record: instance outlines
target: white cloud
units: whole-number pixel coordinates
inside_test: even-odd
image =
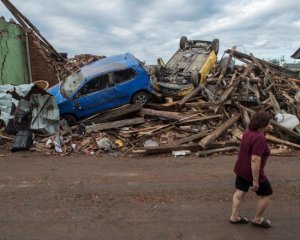
[[[83,53],[90,53],[102,55],[111,55],[126,52],[130,52],[148,63],[155,63],[157,58],[162,57],[166,62],[177,49],[180,37],[185,34],[190,39],[196,39],[211,40],[215,38],[220,38],[220,57],[225,49],[237,45],[240,50],[247,53],[251,52],[259,58],[270,58],[285,55],[287,60],[294,61],[288,58],[299,47],[300,41],[299,31],[300,27],[300,5],[297,0],[216,0],[154,0],[150,1],[120,0],[101,1],[97,0],[66,0],[62,1],[54,0],[10,0],[40,31],[58,51],[67,52],[71,55]],[[0,14],[8,19],[12,17],[0,2]]]

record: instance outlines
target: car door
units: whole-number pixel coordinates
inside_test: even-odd
[[[137,82],[138,75],[136,71],[132,68],[128,68],[128,69],[121,70],[113,72],[114,81],[116,92],[117,97],[116,101],[118,105],[122,105],[130,102],[131,98],[133,94],[134,93],[140,89],[140,84],[138,80]]]
[[[114,102],[116,91],[113,85],[112,74],[102,74],[102,75],[92,78],[85,82],[85,83],[79,90],[76,94],[73,101],[73,105],[77,114],[81,117],[83,117],[95,114],[99,112],[105,111],[114,107]]]

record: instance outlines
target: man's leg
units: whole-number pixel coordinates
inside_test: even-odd
[[[231,221],[235,222],[240,220],[239,213],[239,209],[241,204],[243,200],[245,195],[246,195],[246,192],[236,189],[235,193],[234,193],[232,201],[233,201],[232,208],[232,213],[230,219]]]
[[[255,216],[252,221],[253,222],[257,223],[261,223],[263,220],[263,214],[268,205],[270,204],[271,200],[269,197],[265,196],[261,197],[260,196],[257,202],[257,208]],[[268,219],[268,223],[271,224],[271,223]]]

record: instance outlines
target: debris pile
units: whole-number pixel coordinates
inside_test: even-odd
[[[98,60],[105,58],[105,56],[101,56],[89,54],[79,54],[81,55],[76,55],[72,58],[68,58],[63,62],[55,62],[55,68],[57,71],[61,79],[64,79],[72,73],[77,71],[77,70],[83,66]]]
[[[239,52],[233,48],[226,51],[227,56],[225,64],[216,66],[214,70],[214,74],[210,75],[204,85],[200,84],[188,95],[178,101],[160,102],[153,102],[144,107],[138,104],[128,105],[102,113],[82,120],[73,126],[69,127],[64,120],[60,122],[61,130],[53,135],[47,136],[35,135],[35,143],[31,149],[46,154],[58,154],[65,155],[74,152],[83,152],[87,154],[99,154],[108,152],[117,155],[170,153],[174,156],[184,156],[193,153],[200,157],[216,153],[224,153],[237,151],[243,130],[247,127],[253,113],[260,110],[268,111],[272,113],[273,118],[271,122],[273,129],[267,136],[273,154],[287,154],[296,149],[300,149],[300,129],[299,125],[300,109],[300,80],[290,78],[285,75],[284,68],[271,64],[255,57],[251,54],[247,55]],[[232,61],[241,62],[244,64],[228,68]]]
[[[59,110],[54,97],[34,84],[26,84],[15,86],[7,84],[8,85],[0,85],[0,119],[6,127],[1,130],[6,132],[8,134],[15,135],[11,151],[28,150],[33,142],[33,131],[40,134],[53,134],[59,131],[60,127],[59,122],[60,117],[59,114]],[[1,132],[0,139],[12,140],[12,138],[4,136]]]

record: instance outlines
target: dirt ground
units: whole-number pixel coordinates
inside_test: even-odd
[[[274,190],[273,201],[265,215],[274,223],[271,229],[256,228],[248,224],[241,226],[229,224],[228,220],[231,208],[231,199],[234,188],[234,175],[232,171],[236,155],[200,158],[194,157],[164,157],[160,156],[138,157],[115,157],[107,155],[97,156],[76,155],[68,156],[43,156],[37,153],[25,152],[0,157],[0,240],[21,239],[35,240],[40,239],[122,239],[126,240],[143,239],[225,239],[269,239],[294,239],[300,236],[300,153],[287,157],[270,156],[266,171]],[[251,217],[255,207],[255,194],[250,191],[242,208],[242,214]]]

